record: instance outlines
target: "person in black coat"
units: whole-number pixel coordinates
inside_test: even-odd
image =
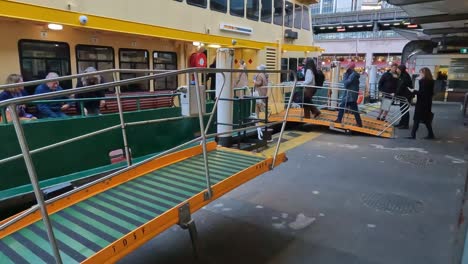
[[[410,76],[406,71],[406,66],[404,65],[399,65],[397,71],[399,75],[399,79],[397,91],[397,95],[405,98],[410,102],[413,95],[410,91],[411,90],[408,90],[413,88],[412,80]],[[405,102],[400,102],[400,110],[403,115],[399,123],[396,127],[402,129],[408,129],[409,127],[409,122],[410,118],[409,109],[406,108],[410,106],[406,106]]]
[[[398,76],[397,72],[398,64],[393,63],[390,70],[383,74],[379,81],[378,86],[379,91],[383,93],[382,96],[382,100],[381,109],[379,114],[376,120],[385,120],[393,101],[393,97],[397,90],[398,84]]]
[[[207,74],[207,82],[209,79],[210,83],[210,90],[212,91],[216,91],[216,73],[212,72]],[[214,101],[215,101],[216,93],[217,92],[210,92],[209,95],[211,100]],[[212,63],[213,64],[210,64],[209,68],[214,69],[216,69],[216,58],[215,58]]]
[[[434,92],[434,81],[431,72],[428,68],[422,68],[420,71],[419,90],[409,89],[412,93],[417,95],[417,100],[415,108],[414,117],[414,122],[413,127],[411,133],[411,139],[416,139],[416,133],[421,122],[425,124],[428,130],[428,134],[424,139],[434,139],[435,137],[433,132],[432,125],[433,114],[431,110],[432,106],[432,99]]]

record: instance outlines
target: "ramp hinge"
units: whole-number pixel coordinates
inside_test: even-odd
[[[192,220],[191,217],[190,208],[190,204],[188,203],[186,203],[184,204],[178,208],[179,214],[179,220],[178,225],[182,227],[184,229],[186,229]]]

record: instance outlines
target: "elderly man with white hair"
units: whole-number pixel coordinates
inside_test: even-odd
[[[39,114],[39,118],[62,118],[67,116],[63,111],[69,108],[70,105],[59,102],[53,102],[55,103],[42,104],[38,104],[37,107]],[[40,94],[58,91],[64,90],[59,86],[59,81],[49,81],[51,82],[44,83],[36,87],[35,94]],[[56,72],[49,72],[45,79],[52,79],[60,77]],[[53,98],[56,99],[67,99],[65,98]]]

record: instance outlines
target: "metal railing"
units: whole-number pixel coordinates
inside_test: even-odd
[[[358,111],[353,110],[348,107],[348,102],[346,101],[350,92],[355,94],[351,97],[359,98],[360,95],[358,91],[347,90],[342,83],[335,83],[325,82],[324,86],[314,86],[298,84],[296,86],[302,90],[300,95],[294,94],[284,90],[284,87],[290,85],[287,83],[283,83],[279,85],[270,86],[269,88],[282,88],[285,102],[295,96],[299,98],[299,101],[293,99],[293,108],[302,108],[300,119],[304,117],[304,106],[311,106],[316,107],[319,109],[329,109],[333,110],[344,111],[343,118],[341,124],[352,124],[353,117],[350,117],[356,113],[377,120],[383,110],[384,111],[388,112],[383,124],[377,134],[379,136],[389,130],[404,115],[410,111],[410,102],[404,97],[381,93],[379,100],[383,98],[388,98],[393,101],[388,109],[384,109],[378,104],[358,104]],[[315,94],[310,102],[305,102],[305,91],[307,88],[316,90]],[[330,93],[338,93],[338,96],[332,97]],[[393,107],[391,106],[396,103],[400,105],[397,107]],[[333,126],[334,120],[329,122],[332,127]],[[321,115],[327,115],[327,113],[321,113]],[[332,118],[336,118],[334,114]],[[272,104],[276,105],[274,101]]]
[[[148,70],[126,70],[116,69],[100,71],[91,73],[79,74],[43,80],[20,83],[1,85],[0,89],[20,87],[43,84],[48,82],[68,80],[85,76],[109,73],[114,74],[114,82],[100,84],[84,87],[10,99],[0,102],[0,109],[6,107],[10,112],[14,127],[22,153],[0,160],[2,163],[23,157],[34,192],[37,201],[36,205],[0,225],[1,231],[40,209],[41,214],[56,263],[62,263],[61,257],[47,209],[47,205],[118,175],[135,167],[178,150],[196,142],[202,142],[207,198],[211,199],[212,193],[206,144],[208,138],[231,133],[270,126],[277,124],[282,124],[280,134],[275,149],[271,170],[275,165],[291,104],[292,97],[289,101],[282,121],[260,125],[256,125],[237,129],[232,129],[228,132],[207,134],[218,105],[220,98],[216,98],[212,112],[208,114],[209,119],[205,127],[204,116],[202,112],[202,103],[200,92],[199,74],[218,73],[222,75],[223,81],[219,94],[225,89],[225,73],[243,72],[258,73],[284,73],[291,74],[294,78],[292,89],[294,93],[297,77],[295,72],[288,70],[267,70],[263,71],[253,70],[190,68],[181,70],[168,71]],[[196,138],[172,148],[150,158],[133,165],[127,139],[126,127],[134,125],[162,122],[184,118],[178,117],[126,123],[123,114],[120,86],[154,79],[182,75],[186,75],[187,79],[192,73],[195,79],[195,87],[197,98],[198,116],[201,134]],[[114,87],[120,121],[119,124],[83,135],[59,142],[34,150],[30,150],[17,111],[17,105],[43,100],[102,90]],[[122,138],[128,167],[89,183],[49,200],[45,201],[39,185],[37,174],[32,158],[32,154],[119,128],[122,132]],[[118,80],[118,73],[144,73],[148,75],[124,80]]]

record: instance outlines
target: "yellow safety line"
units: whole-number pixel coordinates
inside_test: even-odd
[[[302,132],[294,131],[294,133],[300,133],[303,135],[296,137],[290,138],[286,135],[283,137],[288,139],[288,141],[281,143],[279,152],[285,152],[295,148],[306,143],[307,142],[314,139],[323,134],[324,133],[314,132]],[[276,140],[272,140],[275,144],[267,149],[261,152],[262,155],[266,156],[270,156],[274,155],[274,153],[276,146]]]

